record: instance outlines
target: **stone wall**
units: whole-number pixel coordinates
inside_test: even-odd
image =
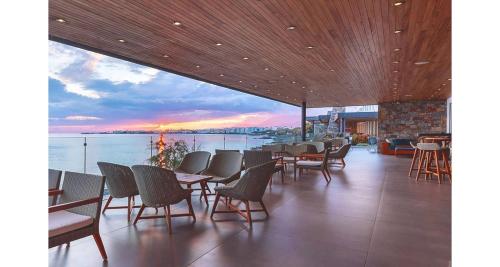
[[[387,103],[379,104],[378,115],[379,124],[378,125],[378,134],[380,139],[396,136],[397,137],[408,137],[415,140],[419,133],[435,133],[446,132],[446,124],[447,116],[446,101],[415,101],[413,102]]]

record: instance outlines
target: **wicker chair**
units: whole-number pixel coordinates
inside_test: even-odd
[[[297,160],[303,153],[307,153],[308,146],[299,144],[300,145],[291,145],[285,144],[284,147],[284,154],[283,161],[285,164],[285,169],[287,164],[293,164],[295,170],[295,165],[297,161]],[[294,171],[294,182],[296,179],[296,174]]]
[[[99,225],[100,211],[104,188],[105,181],[105,177],[101,176],[70,172],[66,171],[64,179],[62,189],[50,191],[48,195],[59,195],[58,204],[48,208],[49,214],[49,248],[66,243],[68,244],[72,241],[92,235],[96,243],[102,257],[106,262],[107,256],[99,232]]]
[[[48,172],[48,190],[50,191],[57,190],[59,189],[62,173],[63,172],[59,170],[49,169]],[[57,203],[57,195],[55,196],[49,196],[48,203],[49,206],[54,205]]]
[[[211,153],[204,151],[197,151],[186,154],[179,166],[176,168],[175,172],[179,172],[191,174],[198,174],[200,173],[208,167],[208,165],[211,155]]]
[[[243,156],[240,152],[229,151],[217,154],[213,156],[207,169],[200,174],[212,176],[214,177],[206,182],[219,184],[217,183],[227,184],[231,182],[240,178],[241,171],[243,160]]]
[[[191,190],[183,189],[179,183],[174,172],[170,170],[158,167],[143,165],[134,165],[132,169],[137,186],[143,203],[137,216],[134,221],[134,225],[141,219],[166,218],[168,225],[169,234],[172,234],[171,217],[191,216],[196,223],[196,218],[191,203]],[[189,213],[177,214],[171,214],[170,209],[170,205],[178,203],[183,200],[186,200],[189,208]],[[160,216],[141,216],[145,207],[152,207],[156,208],[163,207],[166,215]]]
[[[344,167],[346,166],[344,159],[346,156],[351,147],[351,144],[348,144],[344,145],[337,150],[330,153],[329,155],[329,159],[334,161],[331,161],[330,164],[341,164],[343,168]],[[341,162],[342,163],[337,163],[336,160],[340,160]]]
[[[270,152],[274,155],[272,156],[277,156],[284,152],[284,144],[274,144],[272,145],[263,145],[262,148],[263,151],[272,151]]]
[[[272,161],[272,153],[271,151],[259,150],[246,150],[245,149],[243,158],[244,158],[245,167],[248,169],[249,168],[263,164]],[[285,176],[284,169],[284,165],[282,164],[276,164],[274,169],[273,174],[279,172],[281,173],[281,178],[283,184],[284,182],[284,174]],[[270,187],[272,183],[272,175],[270,181]]]
[[[127,221],[130,221],[133,208],[139,208],[140,206],[135,206],[135,196],[139,195],[138,189],[134,179],[134,175],[131,169],[127,166],[120,165],[112,163],[102,162],[96,162],[101,172],[101,174],[107,177],[106,182],[107,187],[109,191],[109,197],[106,202],[102,211],[103,215],[107,209],[127,209]],[[113,198],[124,198],[124,196],[128,198],[127,206],[109,206]]]
[[[252,228],[252,223],[251,212],[265,212],[267,218],[269,214],[262,200],[263,195],[265,191],[270,178],[273,172],[276,161],[274,160],[263,164],[249,168],[241,178],[230,185],[215,188],[216,194],[217,192],[211,215],[211,219],[215,213],[237,213],[244,217]],[[221,196],[232,199],[237,199],[243,201],[246,207],[245,211],[240,210],[237,206],[233,206],[230,201],[226,203],[230,210],[217,211],[216,209],[219,200]],[[255,202],[259,202],[262,207],[260,210],[250,210],[250,201]]]
[[[322,172],[327,184],[331,181],[331,176],[328,169],[328,162],[330,150],[326,149],[324,152],[323,159],[322,161],[313,161],[303,160],[297,161],[295,167],[294,172],[294,174],[298,168],[299,170],[299,175],[301,174],[303,169],[314,170],[319,170]]]

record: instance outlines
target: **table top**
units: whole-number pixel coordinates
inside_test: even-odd
[[[436,136],[434,137],[423,137],[422,140],[427,141],[436,142],[447,141],[451,141],[451,137],[445,136]]]
[[[176,172],[176,176],[179,183],[184,184],[191,184],[200,183],[201,181],[205,181],[209,180],[213,178],[212,176],[202,175],[191,174]]]

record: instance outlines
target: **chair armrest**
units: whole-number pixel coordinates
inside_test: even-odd
[[[48,196],[53,196],[58,195],[63,193],[63,190],[53,189],[48,191]]]
[[[82,200],[75,201],[61,204],[52,206],[48,208],[49,213],[53,213],[54,212],[68,209],[80,206],[88,205],[89,204],[96,203],[100,201],[100,197],[96,197],[94,198],[93,198]]]

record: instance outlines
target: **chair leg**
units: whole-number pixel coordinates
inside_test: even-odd
[[[107,255],[101,238],[99,233],[95,233],[94,232],[93,237],[96,243],[100,253],[104,261],[107,261]]]
[[[280,171],[281,175],[282,185],[284,182],[284,175],[285,177],[284,169],[283,169]]]
[[[220,193],[217,193],[215,199],[212,210],[210,217],[210,218],[214,218],[213,217],[215,211],[220,197]]]
[[[168,206],[164,207],[165,215],[166,215],[166,219],[168,224],[168,228],[169,234],[172,234],[171,217],[170,209],[170,205],[166,205]]]
[[[296,172],[297,168],[296,164],[294,164],[294,181],[296,181]]]
[[[270,190],[272,187],[273,179],[272,181],[273,175],[272,173],[269,180],[269,186]]]
[[[414,167],[414,165],[416,161],[417,155],[419,152],[419,150],[417,149],[415,149],[411,164],[408,176],[411,177],[412,172]]]
[[[252,228],[252,221],[250,209],[250,205],[248,200],[246,200],[244,201],[246,208],[247,221],[249,224],[250,228]]]
[[[432,153],[434,153],[434,155],[436,167],[438,179],[438,183],[441,184],[441,175],[439,163],[437,151],[436,150]]]
[[[346,165],[346,164],[343,158],[341,158],[341,161],[344,168]]]
[[[129,222],[131,217],[131,213],[132,209],[131,204],[132,197],[130,196],[129,195],[128,200],[127,216],[127,222]]]
[[[425,179],[427,180],[429,177],[429,175],[431,180],[432,178],[432,176],[430,176],[429,172],[430,168],[430,165],[432,161],[432,156],[431,152],[426,152],[426,156],[425,171],[426,169]]]
[[[444,166],[448,176],[450,182],[451,184],[451,170],[448,159],[448,154],[447,156],[446,151],[443,150],[443,158]]]
[[[327,183],[329,183],[328,177],[327,176],[325,172],[325,170],[321,170],[322,173]]]
[[[262,200],[259,201],[259,202],[262,207],[262,208],[266,215],[266,217],[269,217],[269,214]]]
[[[329,178],[329,183],[332,179],[331,175],[328,168],[328,167],[327,168],[326,166],[325,171]]]
[[[145,209],[145,205],[143,204],[142,204],[138,213],[133,223],[133,225],[136,225],[137,221],[139,220],[141,215],[142,215],[143,210]]]
[[[196,222],[196,218],[192,205],[191,201],[191,197],[187,197],[186,200],[187,201],[190,215],[193,217],[194,222]]]
[[[105,205],[102,211],[102,213],[103,215],[105,211],[108,207],[110,203],[113,198],[114,197],[110,196],[109,197],[106,203],[105,204]]]
[[[415,180],[418,181],[419,177],[420,176],[423,165],[424,158],[425,156],[425,152],[423,151],[422,150],[419,156],[419,161],[417,175]]]

